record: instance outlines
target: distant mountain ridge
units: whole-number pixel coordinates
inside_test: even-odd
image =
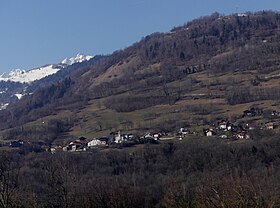
[[[32,69],[28,70],[15,69],[8,73],[3,73],[0,77],[0,110],[6,109],[9,104],[18,100],[22,98],[24,95],[32,93],[35,90],[41,85],[45,83],[51,83],[58,80],[62,79],[69,74],[74,70],[79,67],[83,66],[83,63],[88,62],[95,57],[79,53],[75,57],[69,58],[65,58],[61,63],[55,64],[50,64]]]
[[[68,65],[72,65],[76,63],[80,63],[84,61],[88,61],[92,58],[94,57],[92,56],[87,56],[80,53],[79,53],[75,56],[77,57],[67,58],[66,58],[60,63]]]
[[[67,66],[72,65],[76,63],[81,63],[81,62],[90,60],[94,56],[87,56],[79,53],[75,56],[77,57],[69,58],[65,58],[61,63],[57,64],[53,64],[47,65],[29,70],[25,71],[27,70],[15,69],[8,73],[3,73],[0,77],[0,81],[7,81],[25,83],[30,83],[36,80],[39,80],[47,76],[54,74],[60,70],[67,67]]]

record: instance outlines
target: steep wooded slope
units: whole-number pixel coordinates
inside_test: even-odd
[[[71,136],[105,134],[112,130],[123,129],[131,131],[163,129],[168,131],[184,125],[196,126],[205,125],[223,117],[238,118],[242,111],[253,105],[273,110],[279,109],[279,84],[280,70],[279,66],[280,38],[279,28],[280,16],[278,12],[260,12],[222,16],[215,14],[195,20],[180,27],[175,28],[168,33],[155,33],[146,37],[130,47],[103,58],[93,65],[89,65],[82,68],[63,81],[37,90],[34,94],[9,107],[6,111],[1,112],[1,129],[13,128],[8,134],[6,130],[3,137],[17,137],[24,134],[29,138],[36,138],[40,135],[53,139],[65,132]],[[18,126],[24,126],[25,128],[14,128]],[[52,131],[52,135],[47,134]]]

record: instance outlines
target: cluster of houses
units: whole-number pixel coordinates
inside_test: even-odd
[[[279,112],[275,110],[269,110],[265,112],[264,110],[263,112],[263,109],[257,107],[253,107],[244,111],[243,112],[243,117],[242,115],[243,119],[245,117],[250,117],[261,116],[265,115],[269,116],[268,115],[275,118],[280,117],[280,112]]]
[[[250,132],[254,131],[257,128],[264,130],[263,129],[273,130],[274,129],[278,126],[276,122],[270,121],[264,123],[259,126],[255,126],[251,125],[248,123],[236,125],[233,123],[227,120],[221,120],[213,127],[205,129],[203,129],[204,135],[209,137],[212,136],[217,136],[224,139],[228,138],[241,139],[250,139]]]
[[[20,140],[13,140],[8,143],[4,143],[0,146],[7,146],[11,148],[18,148],[33,151],[36,147],[36,151],[49,151],[53,153],[58,151],[73,152],[87,151],[88,150],[97,148],[116,147],[116,148],[121,147],[126,147],[131,146],[137,144],[143,144],[147,143],[152,144],[158,144],[160,137],[165,134],[159,133],[147,133],[140,137],[136,135],[132,134],[126,134],[119,132],[112,132],[109,136],[105,136],[97,138],[89,139],[85,137],[81,137],[71,142],[64,146],[56,145],[49,145],[45,143],[35,142],[31,142]]]
[[[160,133],[154,133],[156,134],[147,133],[144,135],[140,137],[136,135],[132,134],[122,134],[121,131],[117,131],[119,132],[114,132],[109,135],[111,136],[105,136],[97,138],[94,138],[90,140],[84,137],[80,137],[80,138],[73,141],[63,147],[59,146],[55,146],[50,149],[51,152],[55,152],[58,150],[62,150],[66,152],[73,152],[86,151],[91,149],[100,148],[112,147],[129,146],[136,144],[145,144],[143,143],[157,144],[159,140],[159,138],[163,135]]]
[[[112,133],[108,136],[93,139],[88,141],[85,137],[81,137],[78,139],[69,143],[69,144],[62,148],[63,151],[68,151],[72,152],[81,151],[85,151],[93,148],[112,147],[118,147],[120,144],[128,146],[128,145],[150,143],[159,143],[160,140],[171,139],[177,139],[181,140],[189,135],[202,135],[202,133],[192,131],[188,128],[180,128],[176,135],[169,135],[169,136],[165,133],[147,133],[140,137],[136,135],[132,134],[121,134],[120,131]],[[220,120],[215,124],[211,125],[211,127],[203,129],[203,135],[209,137],[218,137],[222,139],[235,139],[239,140],[251,138],[251,132],[255,130],[256,128],[273,130],[278,126],[277,122],[269,121],[259,126],[255,126],[251,124],[247,123],[240,124],[236,125],[228,120]],[[251,117],[263,115],[263,111],[258,108],[251,108],[251,109],[244,111],[242,117],[249,116]],[[272,111],[270,116],[280,116],[280,112]]]
[[[18,139],[20,140],[13,140],[8,143],[7,142],[1,143],[0,144],[1,147],[7,147],[11,148],[20,149],[27,152],[39,152],[48,151],[50,146],[49,144],[43,141],[30,141],[24,140]]]
[[[89,139],[85,137],[81,137],[71,142],[64,146],[54,146],[50,147],[46,144],[36,144],[40,146],[40,147],[44,146],[44,150],[41,151],[49,151],[53,153],[57,151],[74,152],[86,151],[92,149],[98,148],[117,147],[127,147],[138,144],[143,144],[147,143],[154,144],[158,144],[160,140],[171,139],[177,139],[181,140],[186,137],[190,135],[202,135],[202,133],[192,131],[188,128],[180,128],[176,134],[156,133],[147,133],[142,136],[138,136],[134,134],[125,134],[120,131],[111,133],[109,136],[105,136],[97,138]],[[236,125],[228,120],[221,120],[215,124],[211,125],[211,127],[203,129],[203,135],[207,137],[218,137],[222,139],[250,139],[252,131],[257,128],[262,129],[267,129],[271,130],[275,129],[279,125],[275,122],[270,121],[265,123],[261,126],[254,126],[247,123],[243,124]],[[9,147],[14,148],[20,148],[33,146],[30,142],[26,142],[22,140],[16,140],[9,143]],[[275,114],[276,112],[272,112]]]
[[[196,134],[203,135],[209,137],[214,137],[212,136],[218,137],[224,139],[250,139],[253,131],[257,129],[263,130],[265,129],[272,130],[279,126],[279,122],[280,112],[273,110],[269,110],[264,112],[261,108],[256,107],[252,107],[249,109],[245,110],[240,118],[252,118],[254,121],[253,117],[263,116],[273,119],[264,123],[256,124],[249,122],[246,123],[245,121],[241,124],[237,125],[227,119],[218,121],[217,123],[209,125],[211,127],[203,129],[203,134],[197,132],[191,131],[187,128],[181,128],[177,133],[179,140],[181,140],[188,135],[192,135]]]
[[[222,120],[217,123],[217,126],[206,129],[203,130],[205,136],[209,136],[207,137],[213,136],[217,136],[224,139],[228,138],[243,139],[248,139],[250,138],[249,131],[253,129],[253,127],[250,127],[249,124],[245,124],[245,126],[241,125],[236,125],[226,120]]]
[[[142,136],[140,136],[133,134],[125,134],[120,131],[110,133],[110,135],[97,138],[89,139],[81,137],[71,142],[64,146],[55,146],[49,147],[49,145],[44,143],[37,143],[35,144],[21,140],[12,141],[9,143],[9,147],[14,148],[23,148],[23,147],[31,149],[34,151],[34,149],[41,149],[37,147],[41,147],[42,151],[48,151],[55,152],[59,150],[67,152],[73,152],[86,151],[92,149],[98,148],[115,147],[128,147],[137,144],[146,144],[144,143],[157,144],[161,140],[173,139],[177,139],[181,140],[186,137],[190,135],[203,135],[207,137],[212,137],[214,136],[223,139],[250,139],[254,130],[258,128],[259,129],[267,129],[271,130],[275,129],[278,125],[280,114],[280,112],[274,111],[270,111],[265,115],[269,115],[272,119],[272,120],[262,124],[257,125],[253,125],[245,122],[237,125],[227,119],[218,121],[216,124],[208,125],[212,127],[202,129],[204,130],[199,132],[192,131],[188,128],[180,128],[176,134],[167,134],[163,132],[157,133],[147,133]],[[263,116],[265,114],[263,110],[257,107],[253,107],[243,112],[242,118],[249,117]]]

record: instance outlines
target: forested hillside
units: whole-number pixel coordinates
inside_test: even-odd
[[[99,60],[93,65],[87,65],[82,67],[63,80],[55,84],[47,85],[37,90],[31,95],[8,107],[8,109],[0,112],[0,126],[3,138],[7,138],[40,139],[51,141],[65,136],[76,136],[85,135],[90,136],[106,134],[113,130],[124,129],[128,131],[157,130],[171,131],[182,126],[189,126],[194,127],[207,125],[221,118],[230,118],[236,121],[243,111],[255,105],[266,110],[279,110],[279,86],[280,70],[279,65],[280,39],[279,30],[280,16],[278,12],[263,11],[257,13],[235,14],[228,16],[223,16],[216,13],[209,16],[200,18],[173,29],[167,33],[154,33],[125,49],[116,52]]]
[[[146,207],[188,207],[201,208],[224,207],[280,207],[279,176],[279,134],[274,137],[265,137],[257,141],[248,141],[238,144],[227,144],[214,138],[206,139],[196,138],[178,142],[171,142],[160,145],[149,145],[139,148],[120,149],[97,151],[89,153],[60,153],[56,154],[44,153],[37,154],[33,153],[26,154],[21,151],[0,155],[1,187],[0,193],[2,197],[0,203],[2,207]]]

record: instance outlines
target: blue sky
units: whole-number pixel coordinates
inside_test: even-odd
[[[153,32],[167,32],[175,26],[181,25],[195,18],[211,14],[216,11],[223,14],[229,14],[237,12],[268,10],[280,11],[280,0],[159,0],[23,0],[0,0],[0,25],[1,29],[0,38],[0,72],[5,72],[15,68],[28,69],[50,63],[57,63],[66,57],[71,57],[80,52],[89,55],[104,54],[108,54],[114,51],[128,46]]]

